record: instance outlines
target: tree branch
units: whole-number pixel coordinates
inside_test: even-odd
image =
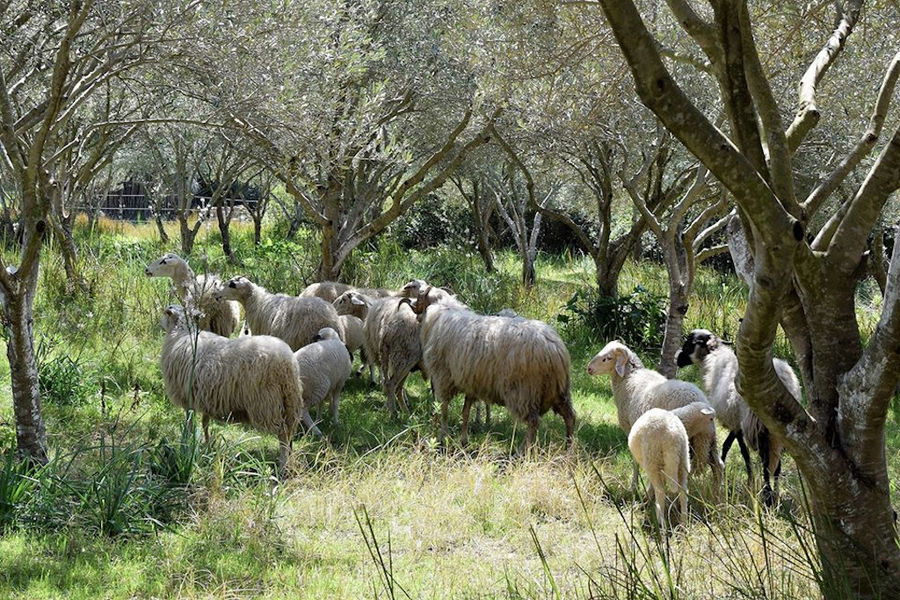
[[[900,71],[900,51],[894,57],[887,70],[880,89],[866,130],[856,145],[834,170],[812,191],[801,207],[808,219],[815,215],[825,201],[834,191],[871,151],[874,147],[881,133],[886,116]]]
[[[857,21],[863,4],[862,0],[850,0],[849,9],[843,12],[837,27],[807,69],[800,82],[798,112],[786,133],[788,148],[792,154],[796,151],[807,135],[818,122],[820,114],[816,102],[817,87],[829,68],[836,60],[842,51]]]

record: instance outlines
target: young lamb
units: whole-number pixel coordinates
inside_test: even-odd
[[[645,368],[639,357],[622,343],[615,341],[608,343],[588,364],[587,370],[590,375],[610,375],[614,399],[617,410],[619,425],[627,435],[636,420],[644,413],[653,408],[673,409],[688,405],[694,402],[707,402],[704,393],[694,385],[683,381],[666,379],[663,375],[653,370]],[[712,471],[717,484],[722,481],[723,469],[722,462],[716,457],[707,456],[706,460]],[[633,481],[636,486],[637,476],[637,465],[633,471]],[[703,459],[703,454],[697,458]]]
[[[719,468],[713,470],[714,482],[714,489],[719,490],[722,482],[718,479],[724,471],[724,464],[719,457],[715,423],[716,412],[709,403],[699,401],[680,407],[671,410],[683,423],[690,441],[691,452],[695,459],[700,461],[701,469],[704,464],[719,464]]]
[[[244,306],[247,323],[254,335],[273,335],[286,341],[294,352],[312,341],[317,332],[324,327],[331,327],[343,338],[343,327],[333,306],[319,298],[302,298],[281,294],[273,294],[243,277],[234,277],[212,295],[222,300],[236,300]]]
[[[733,442],[737,441],[743,458],[749,481],[752,481],[752,470],[748,447],[758,451],[762,462],[764,479],[763,498],[767,505],[773,504],[777,496],[783,444],[777,436],[772,436],[736,390],[736,379],[739,371],[737,358],[732,350],[710,331],[697,328],[690,333],[676,358],[678,367],[684,367],[692,363],[697,364],[701,371],[704,387],[720,422],[729,432],[722,447],[721,458],[724,461]],[[784,360],[774,359],[773,363],[776,373],[791,394],[800,401],[801,396],[799,380],[791,367]],[[774,477],[774,493],[770,483],[770,471]]]
[[[681,420],[672,412],[657,408],[651,408],[640,416],[633,424],[628,436],[628,445],[636,463],[641,466],[649,478],[648,501],[654,505],[658,524],[663,529],[667,529],[666,508],[666,494],[667,484],[672,484],[678,495],[681,517],[685,518],[687,514],[687,481],[690,470],[690,462],[688,446],[688,434]]]
[[[469,413],[472,404],[476,399],[506,406],[512,415],[527,425],[524,447],[529,449],[534,443],[541,416],[552,408],[565,421],[567,446],[573,441],[575,416],[570,395],[570,354],[555,330],[541,321],[493,316],[483,316],[443,303],[428,305],[422,317],[420,334],[422,342],[424,367],[431,378],[435,399],[441,402],[441,440],[446,436],[448,407],[451,399],[460,392],[465,395],[462,417],[461,444],[466,445]]]
[[[333,424],[339,424],[338,408],[341,391],[352,370],[350,355],[334,329],[327,327],[320,330],[316,336],[314,343],[305,346],[294,353],[302,383],[304,404],[302,415],[302,419],[308,430],[315,435],[321,436],[321,433],[314,423],[309,412],[312,407],[319,407],[327,398],[329,401]]]
[[[351,285],[332,281],[324,281],[311,284],[304,289],[299,295],[299,297],[317,297],[327,302],[333,302],[339,295],[348,290],[353,289]]]
[[[152,262],[145,267],[145,274],[150,277],[166,277],[170,278],[177,297],[187,307],[199,310],[202,314],[199,324],[199,328],[228,337],[233,333],[240,320],[240,308],[236,302],[217,302],[213,294],[224,285],[216,275],[197,275],[185,261],[175,254],[167,253],[159,259]]]
[[[206,331],[199,331],[187,322],[182,307],[171,305],[163,312],[162,325],[167,334],[163,344],[160,363],[167,395],[175,405],[201,413],[205,439],[209,442],[209,418],[248,424],[256,430],[277,435],[280,443],[278,466],[280,472],[286,463],[303,405],[303,394],[298,367],[290,348],[284,341],[272,336],[244,336],[232,339]]]

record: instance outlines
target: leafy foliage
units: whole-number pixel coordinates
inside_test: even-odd
[[[602,340],[618,339],[636,351],[644,352],[657,350],[661,347],[665,324],[665,297],[651,292],[638,285],[629,294],[616,297],[603,296],[592,290],[582,290],[576,291],[566,305],[565,312],[557,317],[559,321],[569,326],[586,327]]]

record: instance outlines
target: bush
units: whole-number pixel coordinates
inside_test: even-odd
[[[559,321],[569,327],[577,325],[587,328],[595,335],[606,341],[617,339],[636,351],[641,352],[658,351],[662,345],[666,316],[665,308],[666,298],[652,293],[640,286],[636,286],[630,294],[614,297],[602,296],[594,290],[578,290],[567,303],[563,313],[557,317]]]
[[[44,338],[39,341],[36,351],[36,359],[38,367],[40,392],[42,398],[49,402],[59,405],[77,405],[82,403],[97,390],[93,379],[84,367],[79,356],[73,358],[67,354],[50,357],[52,350],[58,343],[58,339],[54,337]]]

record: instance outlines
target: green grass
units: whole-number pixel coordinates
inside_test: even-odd
[[[103,222],[94,238],[79,233],[85,293],[67,298],[60,261],[52,249],[45,253],[35,322],[36,336],[45,343],[42,361],[56,365],[50,384],[74,394],[45,402],[45,413],[53,459],[46,469],[32,473],[13,506],[0,543],[0,598],[246,597],[289,598],[628,598],[815,597],[814,565],[805,559],[804,506],[795,467],[786,459],[783,501],[776,511],[762,512],[747,485],[737,450],[728,459],[724,502],[712,503],[705,474],[692,478],[691,519],[663,544],[655,537],[640,498],[630,489],[631,460],[616,419],[608,381],[587,376],[585,364],[606,341],[575,324],[560,328],[572,356],[573,399],[578,416],[576,448],[566,454],[562,422],[551,414],[542,420],[538,452],[525,457],[514,454],[524,434],[502,409],[494,408],[491,426],[474,429],[467,449],[457,447],[460,399],[452,405],[450,444],[445,449],[436,444],[429,388],[416,373],[407,381],[413,412],[391,421],[384,407],[384,394],[361,379],[350,380],[342,395],[340,428],[325,418],[322,428],[330,442],[297,438],[287,481],[272,478],[277,442],[241,427],[214,425],[210,447],[183,430],[184,415],[165,399],[157,363],[162,337],[158,317],[170,298],[165,281],[143,276],[144,264],[170,248],[155,242],[155,227]],[[480,312],[508,307],[552,324],[575,292],[591,284],[592,265],[578,258],[539,256],[537,288],[528,291],[518,286],[519,264],[513,252],[497,253],[498,274],[484,275],[477,255],[459,250],[406,251],[387,241],[356,252],[345,271],[350,283],[396,287],[416,276],[450,286]],[[274,290],[296,293],[308,283],[315,268],[315,240],[309,236],[252,249],[251,229],[237,226],[233,241],[243,266],[230,266],[222,257],[214,230],[205,225],[191,264],[227,275],[244,273]],[[686,323],[734,335],[743,307],[745,288],[732,277],[701,269]],[[620,288],[637,286],[664,293],[666,273],[658,264],[627,265]],[[0,445],[7,450],[15,443],[6,363],[0,364]],[[887,448],[900,448],[900,427],[889,427]],[[891,474],[896,476],[900,450],[889,454]],[[861,306],[861,323],[871,311],[875,294]]]

